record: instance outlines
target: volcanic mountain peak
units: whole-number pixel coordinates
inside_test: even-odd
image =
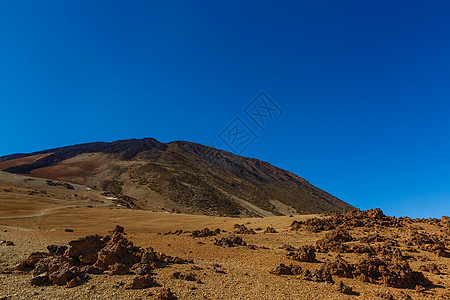
[[[235,155],[229,152],[194,143],[182,141],[163,143],[151,138],[114,141],[110,143],[98,142],[63,147],[26,154],[16,154],[0,157],[0,169],[7,172],[88,185],[93,188],[102,190],[122,200],[124,205],[133,208],[149,210],[168,210],[189,213],[228,216],[260,216],[319,213],[350,210],[352,206],[321,190],[297,175],[259,160]]]

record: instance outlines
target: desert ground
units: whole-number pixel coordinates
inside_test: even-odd
[[[230,218],[145,211],[124,208],[99,192],[80,185],[49,184],[46,180],[0,172],[0,299],[317,299],[450,299],[450,227],[448,218],[419,220],[387,217],[377,210],[349,215],[300,215],[257,218]],[[66,261],[76,269],[99,265],[100,256],[117,250],[114,240],[127,246],[139,262],[128,266],[124,275],[116,275],[112,264],[104,265],[101,274],[81,274],[79,279],[58,285],[47,278],[40,284],[34,284],[42,266],[50,275],[49,266],[52,261]],[[96,261],[83,263],[81,255],[69,255],[70,249],[75,249],[77,244],[68,242],[96,234],[106,238],[102,249],[95,253]],[[141,288],[132,288],[138,276],[151,276],[153,283]],[[161,253],[147,265],[152,271],[144,271],[144,253]],[[48,245],[68,246],[69,252],[52,254]],[[30,253],[46,253],[41,260],[30,262]],[[127,264],[122,256],[116,254],[114,263]],[[117,224],[125,228],[122,234],[120,227],[114,231]],[[125,241],[129,241],[139,248],[132,247]],[[173,296],[167,295],[168,288]]]

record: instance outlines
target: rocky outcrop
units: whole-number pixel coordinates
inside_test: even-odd
[[[130,288],[145,288],[155,284],[154,280],[149,274],[154,268],[161,267],[167,264],[181,264],[189,262],[177,257],[173,257],[153,251],[153,249],[144,249],[134,246],[132,242],[128,240],[124,237],[124,232],[122,227],[118,226],[108,236],[91,235],[69,242],[69,247],[52,245],[48,246],[49,253],[41,252],[37,252],[30,254],[28,258],[18,266],[18,270],[25,271],[30,270],[35,276],[29,280],[32,285],[52,284],[73,287],[81,284],[89,278],[88,274],[98,274],[107,273],[111,275],[124,275],[130,273],[135,273],[137,274]]]
[[[245,241],[240,237],[235,235],[228,235],[230,236],[219,239],[215,239],[214,244],[218,246],[225,247],[233,247],[238,245],[239,246],[245,246],[247,245]]]
[[[306,245],[308,246],[303,246],[298,249],[298,250],[293,252],[289,252],[286,256],[291,259],[298,261],[305,262],[315,262],[316,260],[314,247],[312,246]]]

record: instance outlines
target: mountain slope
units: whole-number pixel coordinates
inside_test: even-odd
[[[83,144],[47,150],[28,154],[17,154],[0,157],[0,170],[8,172],[89,185],[93,188],[102,190],[122,200],[126,206],[149,210],[165,210],[189,213],[226,216],[266,216],[296,213],[305,214],[349,210],[352,206],[315,187],[301,177],[256,159],[241,157],[228,152],[193,143],[181,141],[161,143],[153,138],[115,141],[111,143],[102,142]]]

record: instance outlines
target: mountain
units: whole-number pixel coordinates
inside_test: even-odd
[[[96,142],[52,149],[26,154],[16,154],[0,157],[0,170],[7,172],[85,185],[92,189],[105,191],[105,195],[118,199],[121,204],[131,208],[158,211],[166,211],[223,216],[263,216],[320,213],[351,210],[352,206],[322,190],[312,185],[304,179],[292,173],[259,160],[235,155],[231,153],[195,143],[180,141],[161,143],[151,138],[114,141],[110,143]]]

